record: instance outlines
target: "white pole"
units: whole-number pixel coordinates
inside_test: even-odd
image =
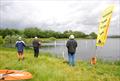
[[[87,39],[86,41],[86,49],[87,47]]]
[[[65,39],[65,46],[67,42]]]
[[[65,56],[64,50],[62,54],[63,60]]]
[[[55,40],[54,45],[56,48],[56,42]]]

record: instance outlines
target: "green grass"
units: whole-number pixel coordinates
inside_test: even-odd
[[[33,77],[32,79],[28,80],[23,80],[26,81],[120,81],[120,63],[119,61],[114,63],[104,62],[98,61],[96,65],[94,66],[90,65],[89,62],[85,61],[82,61],[76,62],[76,66],[74,67],[69,66],[67,63],[64,63],[64,60],[59,58],[60,59],[56,58],[48,53],[40,53],[38,60],[33,57],[33,50],[31,49],[26,49],[25,52],[25,60],[23,61],[18,62],[17,59],[16,49],[12,48],[0,48],[0,69],[9,69],[22,70],[27,71],[32,73]]]

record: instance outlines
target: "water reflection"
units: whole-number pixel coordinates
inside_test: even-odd
[[[92,56],[96,54],[98,58],[100,58],[104,60],[119,60],[120,58],[120,45],[119,47],[120,43],[120,39],[118,38],[116,39],[108,39],[106,42],[105,46],[101,48],[102,47],[98,47],[97,50],[95,45],[96,41],[91,39],[87,40],[89,39],[81,39],[77,40],[78,44],[78,46],[76,52],[76,59],[79,60],[89,60]],[[63,57],[63,55],[66,60],[67,58],[67,54],[66,41],[68,40],[59,40],[57,41],[56,41],[52,43],[46,43],[42,44],[42,48],[39,50],[43,51],[50,52],[53,54],[56,54],[58,56]]]

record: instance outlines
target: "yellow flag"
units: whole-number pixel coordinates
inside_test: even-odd
[[[101,19],[99,25],[98,34],[97,38],[96,45],[97,46],[103,47],[105,43],[107,38],[107,34],[110,23],[110,21],[111,19],[114,6],[115,5],[111,5],[103,11]]]

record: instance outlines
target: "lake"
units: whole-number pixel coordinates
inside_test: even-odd
[[[76,57],[74,57],[78,60],[90,60],[93,55],[94,57],[95,53],[98,59],[99,58],[103,60],[120,60],[120,38],[108,38],[104,47],[97,47],[97,50],[96,47],[95,43],[96,45],[96,40],[94,39],[77,39],[78,46],[76,50]],[[39,50],[42,51],[49,52],[53,54],[56,54],[57,56],[64,57],[65,59],[69,58],[67,56],[67,51],[66,44],[67,40],[56,40],[58,41],[54,41],[53,43],[45,43],[41,44],[44,46]]]

